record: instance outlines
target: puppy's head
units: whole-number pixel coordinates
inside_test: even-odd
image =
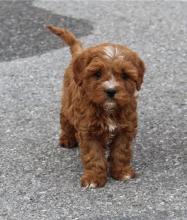
[[[102,44],[85,50],[74,60],[73,65],[74,79],[77,84],[81,87],[86,94],[88,99],[92,102],[100,106],[103,106],[104,108],[113,109],[117,107],[121,107],[129,103],[133,99],[134,99],[138,90],[140,90],[143,79],[145,69],[143,61],[139,58],[137,54],[126,47],[121,45],[109,44]]]

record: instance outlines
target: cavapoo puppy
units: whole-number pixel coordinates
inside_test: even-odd
[[[72,56],[72,60],[65,72],[63,84],[62,103],[60,118],[61,128],[60,145],[66,148],[71,148],[79,145],[81,158],[83,166],[84,172],[81,178],[81,185],[84,187],[103,187],[107,180],[107,174],[110,174],[114,179],[123,181],[135,177],[135,172],[131,164],[132,154],[131,144],[136,134],[137,126],[137,92],[140,90],[143,79],[145,69],[144,64],[137,54],[124,45],[105,43],[88,48],[83,48],[79,40],[68,30],[49,25],[48,28],[55,34],[64,40],[70,47]],[[108,156],[104,153],[108,149]]]

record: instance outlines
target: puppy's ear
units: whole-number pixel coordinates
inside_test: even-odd
[[[143,82],[144,74],[145,70],[145,66],[143,61],[139,58],[138,57],[137,63],[138,75],[137,86],[137,90],[140,90],[141,89],[141,85]]]
[[[82,83],[83,78],[84,74],[84,70],[87,65],[88,61],[88,57],[86,53],[82,54],[79,55],[79,56],[74,59],[73,66],[74,79],[76,83],[80,86]]]

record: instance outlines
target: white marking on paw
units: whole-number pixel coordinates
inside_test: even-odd
[[[85,189],[89,188],[89,184],[85,186],[84,189]]]
[[[97,185],[95,183],[92,183],[88,184],[83,188],[87,189],[90,188],[88,189],[95,188],[96,188]]]
[[[129,175],[125,175],[123,178],[124,181],[127,180],[131,179],[131,176]]]
[[[96,184],[95,183],[91,183],[89,186],[89,188],[96,188]]]

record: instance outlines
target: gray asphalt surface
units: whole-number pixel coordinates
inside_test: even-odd
[[[100,0],[93,1],[59,0],[52,1],[46,0],[38,0],[36,1],[0,1],[0,16],[1,21],[0,32],[0,158],[0,220],[47,220],[70,219],[85,219],[138,220],[155,219],[182,220],[187,219],[187,196],[185,158],[185,149],[186,145],[185,132],[186,127],[184,118],[185,108],[184,102],[186,89],[184,85],[187,68],[187,2],[145,2],[141,1],[135,2]],[[109,178],[106,188],[87,190],[80,187],[79,181],[82,171],[78,149],[69,150],[58,147],[59,125],[60,93],[64,70],[69,62],[70,56],[68,48],[63,46],[57,38],[44,29],[44,24],[51,23],[64,25],[77,33],[86,46],[105,41],[109,41],[124,44],[139,52],[147,66],[144,84],[139,99],[139,131],[134,146],[134,165],[138,174],[136,179],[126,182],[119,182]],[[62,17],[65,23],[59,22]]]

